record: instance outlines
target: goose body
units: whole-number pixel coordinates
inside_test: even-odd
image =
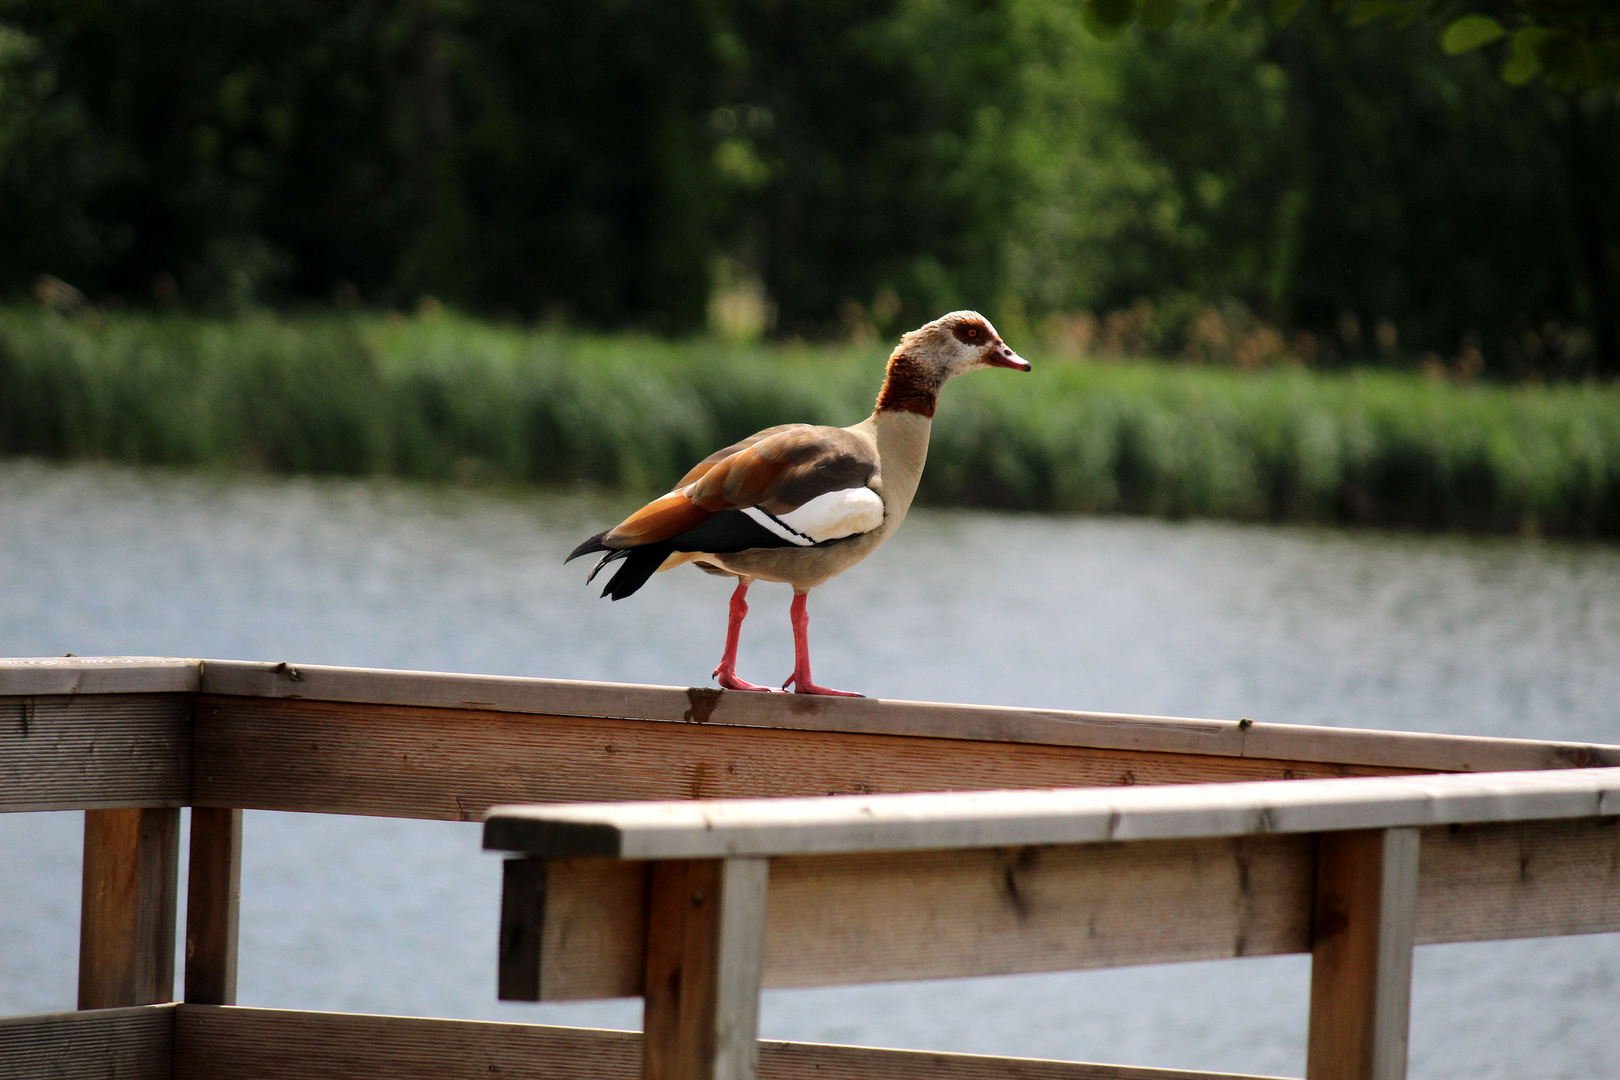
[[[874,412],[865,421],[843,428],[794,423],[766,429],[709,456],[692,468],[670,492],[647,504],[615,527],[584,541],[568,557],[604,553],[591,577],[619,561],[602,594],[617,600],[635,593],[655,572],[690,562],[707,572],[737,578],[726,650],[714,677],[727,689],[767,690],[736,677],[734,666],[747,589],[757,579],[792,585],[796,666],[786,683],[801,693],[845,694],[815,685],[809,675],[806,593],[862,560],[894,533],[908,512],[922,474],[938,392],[948,378],[975,368],[1002,367],[1027,371],[1030,365],[1004,344],[988,321],[973,311],[954,312],[905,335],[890,358]]]

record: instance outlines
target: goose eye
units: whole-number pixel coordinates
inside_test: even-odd
[[[975,327],[973,328],[969,328],[967,331],[969,338],[977,338],[979,334],[979,330]]]

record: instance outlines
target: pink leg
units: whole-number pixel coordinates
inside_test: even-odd
[[[773,688],[754,684],[738,678],[735,672],[736,655],[740,638],[740,628],[748,610],[745,598],[751,580],[740,578],[730,602],[730,614],[725,652],[719,666],[712,673],[723,689],[747,691],[780,692]]]
[[[793,673],[783,685],[784,689],[791,684],[796,693],[835,696],[862,697],[861,694],[822,687],[813,683],[810,671],[808,636],[807,593],[796,592],[791,605],[791,621],[794,633],[796,665]]]

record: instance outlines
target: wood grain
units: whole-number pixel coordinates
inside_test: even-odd
[[[60,1080],[83,1077],[99,1080],[172,1080],[175,1005],[155,1005],[131,1008],[0,1018],[0,1080]]]
[[[870,796],[498,806],[486,816],[484,847],[545,857],[600,856],[633,859],[676,859],[914,850],[1250,835],[1590,817],[1620,814],[1620,768],[1360,778],[1168,786],[910,793]]]
[[[612,717],[732,726],[930,737],[1371,766],[1414,771],[1490,771],[1620,765],[1620,747],[1596,745],[1232,721],[934,703],[723,692],[712,688],[683,688],[299,665],[205,661],[201,692],[215,695],[458,708],[561,716]]]
[[[235,1005],[238,953],[242,828],[241,809],[199,807],[192,811],[188,877],[188,892],[184,984],[184,1000],[198,1004]]]
[[[1620,817],[1583,820],[1439,827],[1422,830],[1416,939],[1418,944],[1493,940],[1620,931]]]
[[[640,1076],[641,1038],[638,1033],[495,1023],[182,1005],[177,1015],[174,1080],[466,1080],[633,1080]],[[767,1041],[760,1044],[760,1076],[766,1080],[1182,1080],[1263,1080],[1226,1074]]]
[[[647,939],[645,953],[642,1079],[647,1080],[715,1080],[720,940],[722,868],[721,860],[654,863],[648,868]]]
[[[754,1080],[757,1075],[761,947],[764,927],[768,863],[757,858],[656,863],[648,869],[642,1080]]]
[[[179,809],[86,810],[85,817],[78,994],[79,1009],[102,1009],[166,1002],[173,999],[175,936],[178,885]]]
[[[503,861],[501,908],[498,942],[497,971],[497,998],[503,1001],[536,1002],[541,1001],[541,980],[542,936],[545,924],[545,890],[548,864],[542,859],[514,858]]]
[[[1318,839],[1306,1080],[1404,1080],[1406,1074],[1414,923],[1419,871],[1419,834],[1414,828],[1328,833]]]
[[[1384,773],[1396,770],[1310,763],[903,736],[677,724],[639,720],[517,715],[500,712],[206,697],[197,700],[195,804],[475,821],[495,803],[715,798],[1096,785],[1189,783]]]
[[[0,812],[184,805],[190,796],[190,778],[192,694],[140,694],[0,697]]]
[[[196,693],[200,685],[200,661],[192,659],[151,657],[50,657],[46,658],[0,658],[0,697],[82,694],[117,694],[177,692]]]
[[[779,858],[773,859],[764,948],[764,986],[792,987],[1074,969],[1308,951],[1311,843],[1302,836],[1226,840]],[[646,864],[575,858],[548,864],[546,926],[541,931],[544,1000],[631,996],[641,993],[638,929],[645,922]]]
[[[734,858],[722,862],[716,998],[716,1033],[712,1075],[717,1080],[756,1080],[758,1069],[758,1028],[769,869],[766,859]],[[644,1045],[651,1029],[644,1025]]]
[[[540,974],[540,1000],[546,1001],[638,996],[642,993],[646,949],[648,864],[595,859],[543,860],[545,878],[543,922],[536,935],[541,943],[536,961]]]
[[[1256,837],[774,858],[765,944],[764,986],[780,987],[1059,970],[1311,951],[1313,837],[1272,835]],[[1420,944],[1620,931],[1620,827],[1612,819],[1424,829],[1419,877],[1417,940]],[[539,928],[544,1001],[639,995],[647,863],[582,858],[548,861],[545,924]]]

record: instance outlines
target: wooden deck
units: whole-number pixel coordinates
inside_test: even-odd
[[[490,1077],[865,1077],[1171,1080],[1209,1074],[756,1041],[751,1019],[759,988],[1050,970],[1294,952],[1313,954],[1310,1078],[1404,1076],[1405,1003],[1413,943],[1620,931],[1620,747],[1050,711],[235,662],[115,658],[0,661],[0,811],[86,811],[79,1013],[0,1020],[0,1077]],[[241,812],[245,808],[481,821],[486,823],[486,846],[518,854],[507,861],[499,961],[503,998],[644,997],[649,1035],[542,1027],[235,1008]],[[182,1002],[172,1003],[180,806],[194,806]]]

